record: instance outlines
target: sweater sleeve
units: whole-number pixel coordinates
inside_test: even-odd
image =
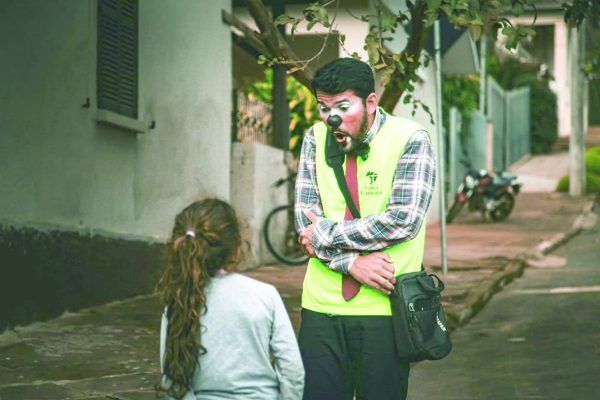
[[[279,400],[301,400],[303,395],[304,385],[304,370],[296,338],[289,318],[283,303],[276,289],[273,286],[273,320],[271,332],[270,346],[270,350],[274,358],[275,368],[276,373],[279,383]]]

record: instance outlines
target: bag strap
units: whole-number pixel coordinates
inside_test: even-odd
[[[437,275],[433,274],[429,274],[428,276],[432,278],[435,281],[437,281],[437,286],[431,286],[428,281],[427,282],[426,276],[421,276],[417,277],[417,281],[420,285],[426,292],[433,293],[441,293],[445,288],[445,286],[443,282]]]
[[[326,164],[333,169],[338,185],[345,199],[347,205],[353,217],[356,219],[360,219],[360,214],[351,196],[345,177],[343,169],[343,164],[345,159],[345,155],[337,145],[333,139],[333,134],[327,132],[326,139]]]

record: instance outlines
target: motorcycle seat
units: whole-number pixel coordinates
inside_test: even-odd
[[[504,176],[500,177],[495,177],[492,184],[500,186],[504,185],[508,185],[513,181],[514,177],[507,177]]]

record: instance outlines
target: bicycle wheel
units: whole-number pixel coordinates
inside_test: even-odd
[[[293,205],[283,205],[275,208],[268,214],[263,227],[263,234],[267,248],[272,255],[279,261],[284,264],[292,266],[302,265],[307,262],[309,257],[305,255],[300,244],[298,242],[298,236],[294,227]]]

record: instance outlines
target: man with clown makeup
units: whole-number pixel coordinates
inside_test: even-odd
[[[397,275],[420,270],[423,258],[425,237],[425,219],[435,182],[435,156],[428,133],[418,124],[411,120],[394,116],[378,107],[378,99],[375,93],[373,72],[368,64],[351,58],[342,58],[327,64],[318,70],[312,83],[322,121],[314,125],[306,134],[303,142],[295,191],[295,220],[301,243],[310,258],[303,286],[301,327],[298,339],[306,372],[304,399],[350,400],[354,398],[373,400],[405,399],[408,387],[409,363],[396,355],[389,298]],[[327,164],[325,148],[329,134],[343,154],[345,178],[361,218],[354,218],[348,208],[332,168]]]

